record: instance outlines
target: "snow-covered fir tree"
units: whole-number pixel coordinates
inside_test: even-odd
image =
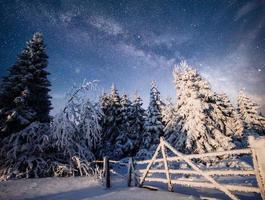
[[[46,55],[44,41],[41,33],[35,33],[32,38],[28,43],[20,55],[18,55],[16,63],[9,69],[9,74],[3,78],[1,91],[0,96],[0,115],[1,135],[7,135],[11,133],[22,129],[34,121],[49,122],[50,120],[49,111],[50,113],[51,107],[50,96],[48,95],[50,84],[49,80],[47,79],[48,73],[45,69],[48,63],[48,56]],[[28,114],[20,112],[22,116],[21,116],[16,112],[22,104],[17,102],[16,98],[22,95],[23,91],[27,91],[27,105],[29,112],[34,113],[34,118],[32,114],[26,119],[25,115],[29,115]],[[12,125],[12,127],[8,127],[10,117],[11,118],[18,123]],[[22,118],[24,118],[23,123],[20,123]]]
[[[251,98],[246,95],[242,89],[240,92],[237,100],[239,112],[241,117],[244,122],[244,125],[246,130],[246,134],[249,135],[265,135],[265,118],[260,114],[259,109],[260,111],[258,104],[254,102]]]
[[[133,112],[132,108],[132,104],[127,95],[123,95],[121,98],[121,121],[119,125],[117,125],[119,130],[119,135],[116,137],[114,147],[114,151],[115,157],[120,158],[127,156],[131,156],[133,152],[134,146],[134,138],[130,136],[134,136],[131,133],[132,130],[131,127],[133,123],[132,112]]]
[[[177,92],[177,103],[175,110],[177,114],[172,123],[174,126],[171,125],[170,129],[165,131],[167,132],[166,139],[179,150],[186,153],[201,153],[231,149],[236,146],[232,143],[232,138],[225,135],[226,126],[223,120],[225,117],[220,108],[217,104],[215,94],[210,88],[209,83],[204,80],[201,76],[184,61],[183,60],[173,73]],[[175,137],[171,136],[176,133]],[[169,140],[173,140],[174,138],[175,142]]]
[[[104,114],[104,116],[101,121],[102,127],[102,134],[103,146],[104,148],[102,150],[103,156],[108,156],[112,158],[117,158],[118,152],[113,153],[116,140],[116,139],[120,134],[120,127],[122,119],[121,114],[121,99],[117,90],[114,84],[113,83],[110,94],[106,94],[106,93],[102,96],[100,102],[101,108]]]
[[[237,109],[233,106],[228,97],[225,93],[221,93],[223,94],[215,94],[216,102],[217,105],[222,112],[222,116],[223,116],[221,120],[225,123],[224,124],[225,129],[224,134],[233,138],[233,142],[239,147],[242,147],[246,145],[244,139],[243,140],[244,134],[244,124],[239,114]]]
[[[131,136],[129,137],[134,138],[134,146],[135,146],[134,150],[135,150],[134,154],[138,152],[142,140],[144,128],[145,115],[145,111],[143,107],[142,108],[143,103],[141,97],[136,93],[132,102],[133,125],[132,123],[131,127],[131,133],[130,131]]]
[[[103,129],[102,133],[103,133],[102,137],[103,143],[102,156],[106,155],[112,158],[116,159],[120,159],[129,156],[134,156],[138,150],[140,145],[140,137],[143,127],[144,119],[143,121],[144,111],[142,105],[141,98],[138,96],[133,102],[129,99],[127,95],[120,97],[118,91],[114,85],[113,85],[109,94],[106,93],[102,95],[101,100],[101,106],[104,116],[101,121]]]
[[[141,134],[143,130],[144,114],[144,109],[140,106],[142,106],[142,101],[141,99],[138,95],[132,103],[129,99],[127,95],[123,95],[121,99],[121,116],[120,133],[118,137],[116,138],[115,147],[115,152],[117,152],[119,156],[120,157],[124,157],[133,156],[138,152],[141,140],[140,139]]]
[[[149,105],[147,110],[146,119],[144,125],[144,129],[142,143],[139,152],[137,153],[137,157],[142,158],[146,158],[151,156],[155,150],[160,141],[160,137],[164,135],[163,131],[164,127],[162,120],[162,115],[161,113],[163,104],[160,98],[160,94],[157,88],[155,83],[153,81],[152,86],[150,92],[150,100]]]

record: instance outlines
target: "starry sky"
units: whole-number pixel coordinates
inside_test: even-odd
[[[100,1],[68,0],[0,0],[0,76],[6,75],[6,69],[14,63],[17,55],[23,48],[34,32],[43,32],[49,58],[48,70],[51,74],[49,78],[52,84],[51,92],[54,109],[53,114],[61,109],[65,100],[65,94],[73,84],[80,84],[84,79],[91,80],[99,80],[102,90],[109,90],[111,84],[115,83],[121,94],[126,93],[132,96],[137,89],[144,101],[144,106],[148,105],[150,83],[155,79],[163,99],[171,98],[174,100],[176,93],[173,82],[172,69],[180,60],[185,59],[203,75],[210,83],[215,91],[227,93],[233,102],[242,87],[252,98],[261,105],[263,113],[265,112],[265,0],[240,1],[212,0],[149,0],[104,0]]]

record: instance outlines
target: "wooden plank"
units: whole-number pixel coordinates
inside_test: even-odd
[[[193,164],[191,160],[184,156],[179,152],[175,149],[168,143],[162,138],[164,141],[164,145],[168,148],[179,157],[183,159],[187,164],[189,164],[191,168],[192,168],[199,173],[206,179],[212,183],[216,188],[222,191],[233,200],[237,200],[239,199],[226,188],[221,185],[212,178],[212,177],[205,173],[194,164]]]
[[[240,170],[225,170],[221,171],[217,170],[208,170],[203,172],[209,175],[224,176],[233,175],[237,175],[246,176],[255,175],[255,171],[253,170],[248,170],[244,171]],[[201,174],[196,171],[192,170],[183,170],[179,169],[175,170],[169,169],[169,173],[172,174],[186,174],[195,175],[199,175]],[[151,169],[150,168],[149,173],[166,173],[164,169]],[[143,170],[137,170],[141,173],[143,173],[145,171]]]
[[[195,159],[207,157],[213,157],[225,155],[234,155],[247,154],[251,154],[251,150],[250,148],[246,148],[244,149],[239,149],[226,151],[214,152],[206,153],[202,154],[198,154],[182,155],[185,157],[189,159]],[[182,160],[181,158],[177,156],[172,156],[174,157],[167,157],[167,161],[178,161]],[[145,160],[141,161],[136,161],[136,164],[146,164],[150,162],[150,160]],[[153,162],[163,162],[163,159],[157,159]]]
[[[147,167],[144,173],[143,174],[143,175],[140,179],[139,187],[140,185],[140,187],[142,186],[147,175],[149,170],[150,170],[151,167],[158,154],[160,149],[161,149],[161,144],[159,144],[154,154]]]
[[[169,171],[168,166],[166,154],[165,149],[164,143],[161,137],[160,139],[161,149],[163,157],[165,170],[166,175],[168,184],[168,191],[173,191],[173,188],[171,183]]]
[[[160,190],[159,189],[159,188],[151,186],[150,186],[145,185],[141,187],[147,189],[154,191]]]
[[[179,185],[181,185],[189,187],[205,188],[212,189],[219,189],[214,184],[207,182],[201,182],[186,180],[174,180],[170,181],[174,184]],[[232,191],[243,192],[249,192],[260,193],[259,188],[257,187],[241,185],[222,184],[221,184],[222,186]],[[167,183],[167,179],[163,178],[146,178],[145,181],[150,182],[158,182]]]

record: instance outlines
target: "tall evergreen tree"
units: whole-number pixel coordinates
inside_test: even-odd
[[[120,126],[120,133],[116,140],[116,145],[115,152],[119,152],[117,153],[121,155],[119,157],[133,156],[138,152],[140,144],[140,140],[141,132],[143,131],[144,113],[142,106],[141,98],[138,95],[135,100],[132,102],[128,99],[127,95],[123,95],[121,99],[121,118],[122,118]]]
[[[117,90],[114,84],[113,83],[110,94],[104,94],[101,98],[101,108],[104,114],[104,116],[101,123],[102,125],[102,131],[103,149],[102,154],[114,158],[113,152],[116,140],[120,133],[120,127],[122,118],[121,117],[121,99]]]
[[[134,154],[139,150],[140,146],[143,136],[144,127],[145,115],[145,111],[142,106],[143,104],[142,100],[140,96],[136,94],[132,103],[133,117],[133,123],[131,127],[132,130],[130,134],[131,134],[131,138],[134,138],[135,144],[134,142],[135,149],[134,149],[136,152]]]
[[[127,156],[132,156],[133,154],[134,144],[134,140],[132,133],[131,135],[133,122],[132,109],[132,102],[129,100],[127,95],[123,95],[121,98],[121,121],[119,125],[118,126],[119,130],[119,134],[115,140],[115,144],[114,153],[117,158],[121,158]]]
[[[35,33],[32,38],[27,44],[27,48],[31,54],[30,60],[31,66],[30,64],[29,70],[32,75],[32,80],[29,81],[29,85],[28,87],[32,94],[29,99],[29,104],[36,112],[36,120],[42,122],[49,122],[50,118],[49,113],[51,109],[51,104],[50,100],[51,98],[48,94],[50,90],[49,88],[51,85],[47,77],[50,74],[46,70],[48,63],[48,57],[46,53],[46,47],[44,43],[43,37],[41,33]]]
[[[20,55],[18,55],[16,63],[9,69],[9,74],[3,78],[2,85],[2,89],[0,95],[0,115],[1,135],[11,133],[22,129],[33,121],[48,122],[50,121],[49,111],[51,110],[50,96],[48,95],[50,84],[47,78],[49,73],[44,69],[47,67],[48,61],[47,63],[48,56],[46,55],[44,41],[41,33],[35,33],[32,38],[27,44]],[[27,100],[26,102],[28,110],[33,114],[28,115],[26,114],[22,114],[24,117],[23,124],[18,118],[21,116],[15,113],[16,110],[20,110],[20,114],[22,112],[20,103],[19,105],[15,99],[18,97],[23,96],[23,91],[27,91]],[[8,127],[10,121],[13,121],[12,127]]]
[[[241,90],[237,99],[239,112],[241,117],[244,122],[245,130],[246,128],[247,135],[259,134],[260,135],[265,135],[265,119],[259,112],[259,107],[257,103],[256,103]]]
[[[160,98],[160,94],[157,88],[155,83],[153,81],[152,86],[150,92],[150,101],[149,106],[147,110],[147,114],[144,126],[144,132],[141,146],[140,151],[136,155],[140,158],[150,157],[153,153],[160,141],[160,137],[163,136],[164,131],[163,133],[164,126],[162,120],[162,116],[161,112],[163,103],[162,102]]]
[[[177,114],[172,123],[176,125],[171,128],[177,130],[172,132],[177,135],[173,137],[169,134],[166,135],[166,139],[173,138],[177,138],[178,142],[174,144],[170,140],[169,142],[178,149],[183,152],[192,153],[203,153],[234,148],[235,146],[232,142],[232,138],[224,134],[225,128],[224,116],[221,109],[217,104],[215,94],[210,88],[209,84],[193,69],[188,66],[186,62],[181,62],[179,67],[175,69],[173,73],[177,91],[177,104],[175,108]],[[168,133],[172,133],[170,130],[167,130]]]

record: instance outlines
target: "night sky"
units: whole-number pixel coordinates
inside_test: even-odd
[[[227,93],[233,101],[241,88],[245,89],[247,93],[262,106],[262,111],[265,111],[265,0],[239,1],[202,1],[198,0],[194,1],[140,0],[123,1],[119,0],[108,1],[54,0],[15,1],[9,0],[0,0],[0,76],[5,75],[7,68],[14,64],[17,55],[23,48],[34,32],[43,32],[49,58],[49,65],[48,70],[51,74],[49,78],[52,84],[53,114],[57,112],[63,105],[65,92],[69,90],[72,85],[81,83],[83,79],[92,80],[100,80],[100,87],[107,91],[114,82],[121,94],[126,93],[133,95],[136,90],[143,97],[145,107],[148,103],[150,83],[155,80],[163,98],[175,98],[176,92],[173,82],[172,71],[174,65],[184,58],[201,73],[211,84],[215,91]]]

